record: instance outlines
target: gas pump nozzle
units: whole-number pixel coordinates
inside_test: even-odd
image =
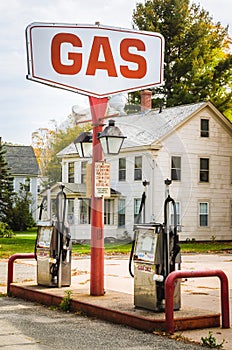
[[[166,232],[165,238],[167,241],[165,245],[167,251],[163,253],[166,257],[166,274],[165,278],[171,272],[175,270],[175,266],[176,258],[180,252],[179,238],[177,232],[177,218],[176,205],[175,200],[168,195],[165,201],[164,206],[164,228],[165,234]],[[168,211],[167,209],[170,202],[172,203],[173,207],[174,220],[173,227],[173,231],[170,227],[168,220]],[[170,247],[170,239],[172,239],[172,244]]]

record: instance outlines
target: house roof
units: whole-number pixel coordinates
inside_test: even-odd
[[[32,147],[33,146],[20,146],[4,145],[4,147],[6,151],[5,157],[11,171],[12,175],[29,175],[27,176],[34,175],[39,175],[39,168],[38,163],[36,159],[34,151]]]
[[[127,138],[124,141],[122,149],[140,146],[147,146],[159,142],[164,137],[174,130],[195,113],[205,107],[209,106],[223,118],[224,118],[226,123],[229,121],[209,102],[199,102],[199,103],[177,106],[169,108],[164,108],[160,114],[160,110],[151,110],[147,112],[116,117],[116,124]],[[61,157],[67,155],[76,154],[75,145],[72,143],[56,155]]]
[[[202,102],[200,103],[178,106],[170,108],[164,108],[160,114],[160,110],[153,110],[143,113],[131,115],[124,116],[117,118],[116,122],[123,134],[127,136],[123,144],[123,148],[133,147],[145,145],[150,145],[153,143],[158,141],[165,136],[196,111],[206,103]]]
[[[57,154],[58,157],[61,157],[65,155],[69,155],[74,154],[72,155],[77,155],[77,151],[75,146],[74,143],[72,143],[66,147],[59,152]]]

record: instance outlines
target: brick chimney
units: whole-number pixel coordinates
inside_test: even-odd
[[[143,90],[141,93],[141,111],[144,112],[152,109],[152,98],[151,100],[152,92],[149,90]]]

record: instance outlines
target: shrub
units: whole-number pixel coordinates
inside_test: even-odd
[[[0,223],[0,238],[12,238],[14,236],[14,232],[10,229],[7,223],[1,222]]]

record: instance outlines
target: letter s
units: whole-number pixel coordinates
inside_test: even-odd
[[[71,65],[66,65],[61,62],[61,44],[65,43],[69,43],[73,45],[75,47],[82,47],[82,43],[80,39],[76,35],[68,33],[58,33],[60,34],[56,34],[52,40],[51,49],[51,59],[52,65],[55,71],[60,74],[64,74],[73,75],[79,73],[81,69],[82,65],[82,54],[73,52],[69,52],[68,54],[68,58],[69,60],[73,60],[73,64]]]
[[[129,69],[129,67],[121,64],[120,68],[121,74],[126,78],[130,78],[139,79],[143,78],[146,74],[147,70],[147,64],[145,58],[139,55],[130,53],[129,50],[130,47],[135,47],[139,51],[144,51],[146,50],[144,42],[138,39],[123,39],[120,45],[120,53],[122,58],[126,61],[136,63],[139,67],[135,70]]]

